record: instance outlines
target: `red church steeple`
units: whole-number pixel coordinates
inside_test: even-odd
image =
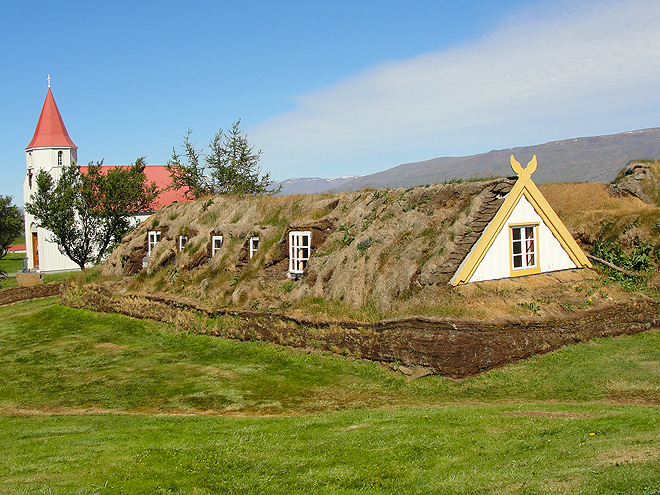
[[[66,147],[77,148],[69,136],[51,91],[50,84],[48,90],[35,131],[32,139],[26,149],[49,147]]]

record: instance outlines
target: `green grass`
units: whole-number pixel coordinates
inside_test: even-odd
[[[181,333],[164,324],[62,307],[51,298],[0,307],[0,493],[403,493],[660,493],[660,335],[656,330],[573,346],[458,382],[433,375],[412,381],[375,363],[293,351],[261,342],[241,342]]]
[[[13,408],[58,411],[93,409],[107,409],[137,412],[197,412],[209,410],[225,413],[263,414],[308,412],[384,404],[387,398],[396,399],[403,382],[373,363],[352,362],[295,352],[260,342],[243,342],[179,333],[162,324],[114,315],[108,315],[54,305],[52,300],[41,300],[1,309],[5,320],[0,325],[0,368],[0,410]]]
[[[23,263],[24,253],[7,253],[0,262],[0,268],[4,270],[7,273],[14,273],[23,270]]]
[[[302,417],[270,418],[237,418],[104,415],[100,416],[0,417],[0,440],[4,447],[0,462],[4,493],[87,493],[104,494],[127,493],[434,493],[450,494],[614,493],[657,493],[660,471],[658,456],[659,416],[654,408],[623,406],[560,406],[522,407],[488,405],[438,408],[364,411],[354,411]]]

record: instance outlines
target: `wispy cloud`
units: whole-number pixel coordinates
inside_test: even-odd
[[[419,151],[436,153],[424,157],[457,154],[470,147],[473,152],[488,151],[482,147],[501,141],[503,146],[537,143],[515,141],[516,133],[525,139],[536,135],[529,130],[537,127],[539,136],[571,137],[560,133],[562,126],[569,132],[616,128],[616,118],[634,122],[634,115],[660,103],[660,6],[656,0],[582,2],[578,8],[566,3],[541,4],[507,20],[498,30],[469,45],[378,66],[331,86],[294,98],[295,109],[268,121],[252,130],[251,137],[265,151],[263,164],[278,176],[323,175],[356,171],[355,163],[369,164],[390,155],[420,159]]]

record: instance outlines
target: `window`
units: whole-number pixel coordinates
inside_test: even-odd
[[[161,236],[161,232],[159,231],[148,231],[148,254],[150,255],[152,251],[155,246],[159,241]]]
[[[184,235],[179,235],[179,251],[183,251],[188,240],[188,236]]]
[[[219,251],[222,245],[223,241],[223,236],[221,235],[213,235],[212,237],[211,246],[212,250],[211,254],[212,258],[216,253],[218,251]]]
[[[538,225],[524,225],[520,226],[511,226],[511,239],[512,271],[536,269],[538,265],[537,238]]]
[[[289,234],[289,275],[298,275],[303,274],[308,260],[310,258],[311,250],[311,232],[307,231],[291,231]]]
[[[256,253],[258,249],[259,239],[259,237],[254,236],[249,238],[249,259],[252,259],[253,257]]]
[[[57,157],[57,164],[58,166],[62,166],[63,162],[63,152],[61,151],[59,151]]]

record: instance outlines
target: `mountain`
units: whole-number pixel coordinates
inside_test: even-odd
[[[362,189],[368,187],[380,188],[387,187],[406,187],[415,185],[437,183],[457,178],[466,179],[484,177],[513,175],[510,166],[510,155],[514,154],[523,167],[536,153],[540,167],[534,176],[535,183],[580,181],[611,182],[626,164],[635,159],[660,159],[660,127],[608,135],[576,138],[550,142],[538,145],[503,149],[465,157],[444,157],[404,164],[381,172],[349,179],[341,183],[328,183],[329,188],[298,192],[320,192],[325,190],[346,191]],[[292,183],[309,179],[289,179]],[[325,179],[313,179],[320,182]],[[323,186],[317,182],[318,188]]]
[[[344,176],[346,177],[326,178],[313,177],[311,178],[299,178],[289,179],[272,183],[271,187],[276,188],[281,186],[282,188],[278,195],[311,194],[333,190],[352,180],[357,179],[361,176]]]

